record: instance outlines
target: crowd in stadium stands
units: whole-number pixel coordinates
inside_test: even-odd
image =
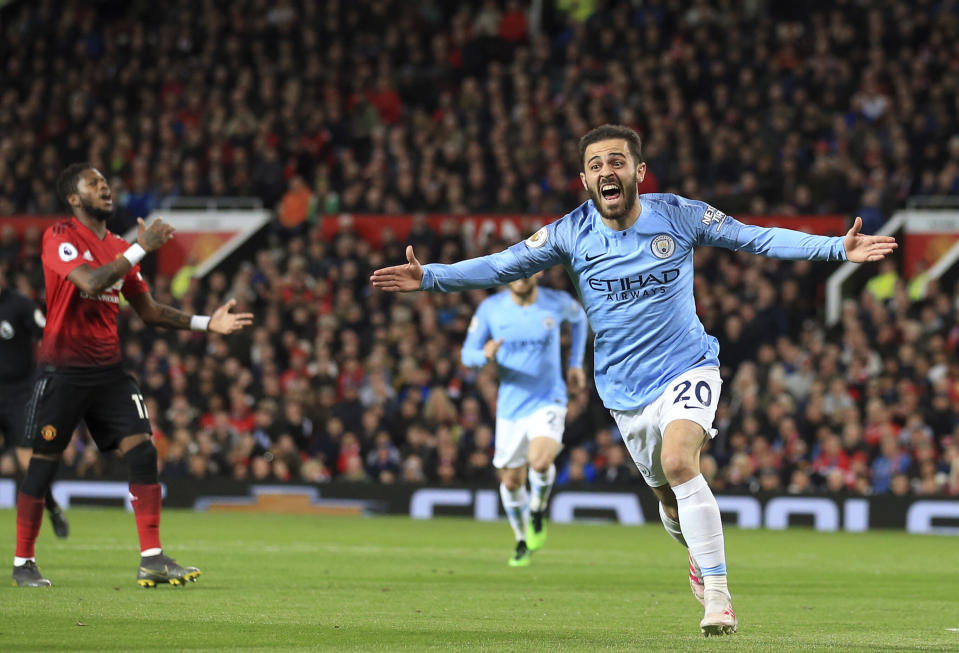
[[[147,329],[131,310],[122,314],[121,333],[127,365],[139,375],[152,419],[164,477],[278,480],[432,483],[493,482],[491,462],[496,385],[493,367],[474,370],[460,365],[459,351],[471,314],[486,293],[385,295],[368,286],[367,271],[402,258],[403,243],[392,241],[374,251],[342,218],[337,237],[328,243],[319,229],[260,250],[231,277],[216,271],[205,281],[156,278],[153,290],[158,299],[206,314],[230,295],[259,316],[254,330],[228,339],[185,331]],[[716,490],[913,494],[926,495],[959,494],[959,330],[955,294],[930,282],[925,299],[911,298],[903,281],[875,285],[845,305],[841,323],[829,330],[812,317],[821,298],[822,264],[779,261],[705,248],[697,253],[697,304],[705,328],[720,339],[724,390],[715,425],[719,431],[702,464]],[[592,389],[571,397],[557,483],[609,484],[640,481],[610,418]],[[66,452],[65,473],[88,477],[117,471],[81,433]],[[439,250],[456,259],[469,252],[467,244],[422,225],[410,238],[424,258]],[[554,267],[543,283],[570,290],[564,270]]]
[[[4,83],[0,98],[0,214],[57,212],[53,178],[70,161],[89,160],[111,177],[129,221],[178,195],[256,195],[292,226],[320,212],[521,212],[562,215],[580,198],[576,139],[591,127],[609,121],[633,126],[643,135],[649,171],[641,191],[673,191],[720,205],[729,213],[859,213],[871,231],[911,194],[959,194],[959,2],[948,0],[806,3],[711,0],[590,1],[546,0],[532,16],[521,0],[425,1],[263,0],[144,3],[39,0],[5,8],[0,53]]]
[[[640,192],[673,192],[710,201],[731,214],[861,214],[871,232],[911,194],[959,194],[959,2],[944,0],[815,3],[649,0],[642,3],[556,0],[534,15],[518,0],[467,2],[368,0],[134,3],[37,1],[2,8],[0,119],[0,214],[64,212],[53,194],[56,174],[70,161],[89,160],[109,176],[123,209],[113,231],[177,196],[258,196],[279,215],[276,239],[235,270],[214,272],[202,281],[156,277],[152,288],[158,299],[204,314],[230,295],[259,317],[246,337],[149,330],[128,310],[120,320],[127,364],[141,376],[166,477],[421,483],[489,482],[496,384],[493,369],[469,370],[459,364],[458,349],[473,310],[485,294],[384,296],[366,283],[369,270],[403,260],[401,242],[374,250],[344,223],[331,243],[310,223],[338,212],[528,213],[560,216],[582,201],[576,138],[604,121],[631,124],[643,135],[649,172]],[[898,281],[849,303],[837,328],[825,329],[817,315],[825,266],[774,261],[704,249],[697,254],[697,299],[701,320],[720,341],[725,388],[704,469],[715,489],[959,495],[959,334],[955,289],[932,286],[917,302]],[[571,398],[559,479],[563,483],[641,482],[592,388]],[[38,233],[21,242],[11,230],[0,234],[0,258],[13,268],[17,286],[39,299]],[[422,259],[450,261],[476,253],[456,235],[420,225],[411,236]],[[117,471],[81,434],[66,452],[65,473],[89,476]],[[552,270],[547,283],[569,289],[563,271]]]

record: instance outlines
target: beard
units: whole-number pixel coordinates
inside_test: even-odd
[[[105,222],[115,214],[115,205],[109,209],[102,209],[94,207],[93,205],[81,199],[81,207],[88,216],[100,221]]]
[[[611,220],[617,220],[629,214],[633,209],[638,197],[638,177],[634,175],[632,179],[627,183],[622,185],[622,197],[621,208],[614,210],[608,210],[604,208],[604,201],[600,191],[601,183],[597,183],[597,188],[588,190],[590,195],[596,208],[604,219]]]

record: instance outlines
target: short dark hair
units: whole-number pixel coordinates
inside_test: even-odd
[[[61,172],[57,179],[56,186],[57,194],[61,201],[69,208],[68,196],[78,191],[77,186],[80,178],[83,172],[94,167],[88,162],[72,163]]]
[[[643,162],[642,147],[642,142],[638,133],[629,126],[606,124],[593,129],[580,138],[579,149],[581,164],[585,171],[585,154],[588,146],[601,141],[615,139],[626,139],[632,157],[637,164]]]

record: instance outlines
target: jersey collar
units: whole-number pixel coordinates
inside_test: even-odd
[[[83,229],[87,231],[96,239],[101,241],[105,241],[109,230],[107,229],[104,234],[105,235],[101,238],[87,226],[77,219],[77,218],[74,214],[71,219],[75,225],[79,228]]]

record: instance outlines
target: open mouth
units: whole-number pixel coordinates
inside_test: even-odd
[[[601,186],[600,190],[603,197],[606,201],[614,201],[620,197],[622,193],[621,189],[618,185],[607,183]]]

